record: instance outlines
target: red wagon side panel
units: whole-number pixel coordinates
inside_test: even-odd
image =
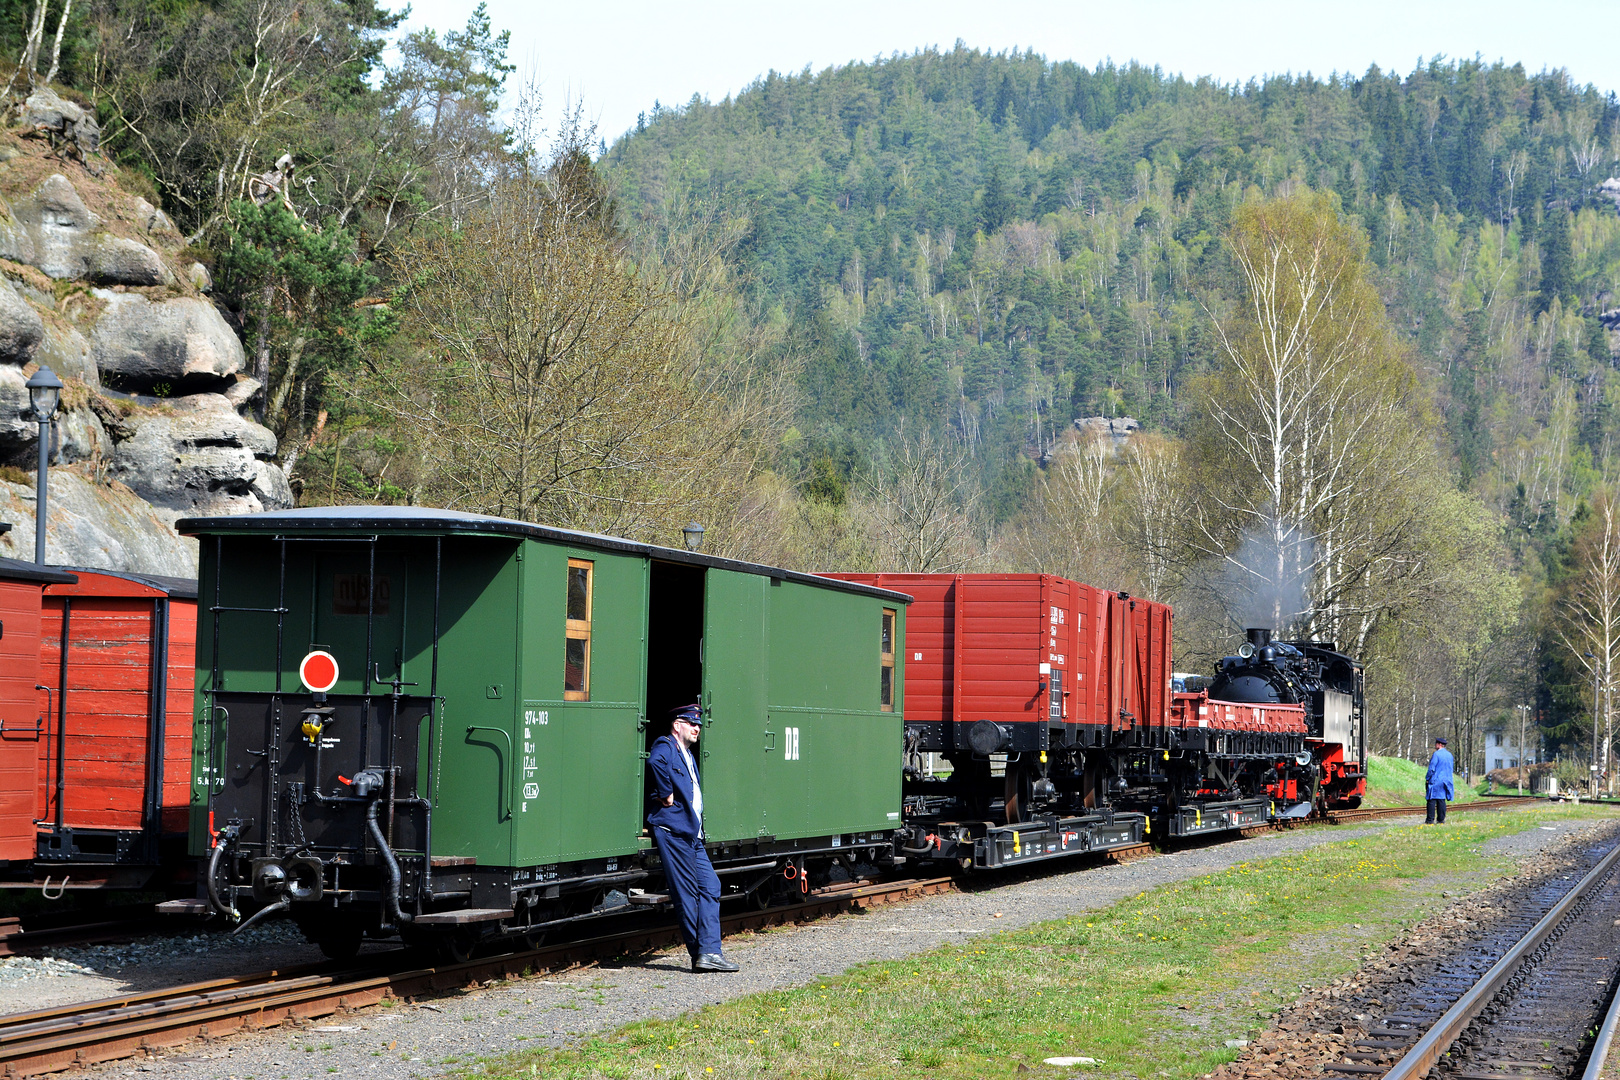
[[[48,587],[45,602],[39,681],[66,691],[57,701],[39,749],[38,818],[44,823],[78,829],[141,830],[145,825],[148,783],[151,776],[152,710],[161,697],[164,712],[162,810],[165,828],[184,831],[188,806],[196,600],[169,596],[169,589],[133,577],[79,570],[77,584]],[[166,622],[166,661],[159,673],[156,641]],[[65,625],[66,661],[62,657]]]
[[[1054,576],[1033,574],[976,574],[944,575],[839,573],[826,575],[912,594],[917,600],[907,611],[908,659],[906,678],[908,723],[935,720],[1086,724],[1126,728],[1138,723],[1166,724],[1169,716],[1170,607],[1127,597]],[[1064,697],[1054,704],[1059,672]],[[928,662],[937,647],[940,663]]]
[[[34,852],[33,802],[36,745],[33,738],[24,739],[20,733],[33,729],[40,711],[35,705],[35,674],[38,669],[40,608],[42,584],[0,580],[0,727],[5,731],[0,736],[0,860],[32,859]]]

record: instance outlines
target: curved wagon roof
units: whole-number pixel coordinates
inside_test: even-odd
[[[365,505],[305,508],[250,514],[180,520],[175,527],[184,535],[270,534],[307,536],[328,533],[360,533],[412,535],[481,535],[536,540],[610,552],[639,555],[665,561],[753,574],[910,603],[910,595],[857,583],[610,536],[538,525],[511,519],[433,508]]]

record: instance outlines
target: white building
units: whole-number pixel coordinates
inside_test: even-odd
[[[1484,763],[1486,772],[1507,768],[1515,768],[1520,765],[1522,754],[1518,744],[1519,736],[1518,730],[1499,729],[1486,731],[1484,737]],[[1537,760],[1536,749],[1537,734],[1533,730],[1526,733],[1526,740],[1529,745],[1529,756],[1525,764],[1532,764]]]

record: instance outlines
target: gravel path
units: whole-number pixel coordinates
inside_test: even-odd
[[[529,1046],[554,1046],[640,1019],[671,1016],[745,994],[799,984],[819,975],[835,974],[858,962],[903,957],[982,932],[995,932],[1102,907],[1138,892],[1254,860],[1369,835],[1417,820],[1404,818],[1356,828],[1314,828],[1270,835],[962,893],[945,894],[887,908],[729,940],[726,950],[744,969],[737,975],[694,976],[687,972],[684,950],[676,950],[622,964],[592,967],[391,1008],[379,1007],[309,1025],[223,1039],[218,1044],[196,1043],[141,1062],[112,1062],[86,1071],[103,1075],[156,1075],[201,1078],[319,1078],[334,1074],[390,1079],[436,1075],[486,1056]],[[118,992],[132,983],[130,967],[145,981],[181,962],[189,978],[204,978],[223,962],[254,961],[237,971],[262,969],[265,942],[245,947],[236,958],[194,955],[159,962],[136,955],[161,943],[145,943],[121,949],[125,971],[9,978],[4,968],[17,961],[0,961],[0,1011],[37,1007],[41,985],[59,984],[63,992],[78,988],[80,999]],[[1553,830],[1535,829],[1494,843],[1501,853],[1523,858],[1581,823],[1551,823]],[[96,950],[64,950],[58,955],[91,968]],[[300,949],[283,946],[282,962],[290,962]]]

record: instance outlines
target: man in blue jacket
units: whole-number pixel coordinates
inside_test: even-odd
[[[647,817],[678,912],[694,972],[734,972],[740,969],[722,955],[719,921],[720,882],[707,854],[702,835],[702,793],[699,773],[693,755],[701,730],[701,709],[695,704],[671,710],[671,733],[656,740],[648,758],[648,772],[652,780],[654,811]]]
[[[1435,750],[1429,763],[1426,775],[1427,824],[1443,824],[1446,818],[1447,802],[1454,798],[1453,767],[1453,757],[1447,748],[1447,740],[1443,737],[1436,737]]]

